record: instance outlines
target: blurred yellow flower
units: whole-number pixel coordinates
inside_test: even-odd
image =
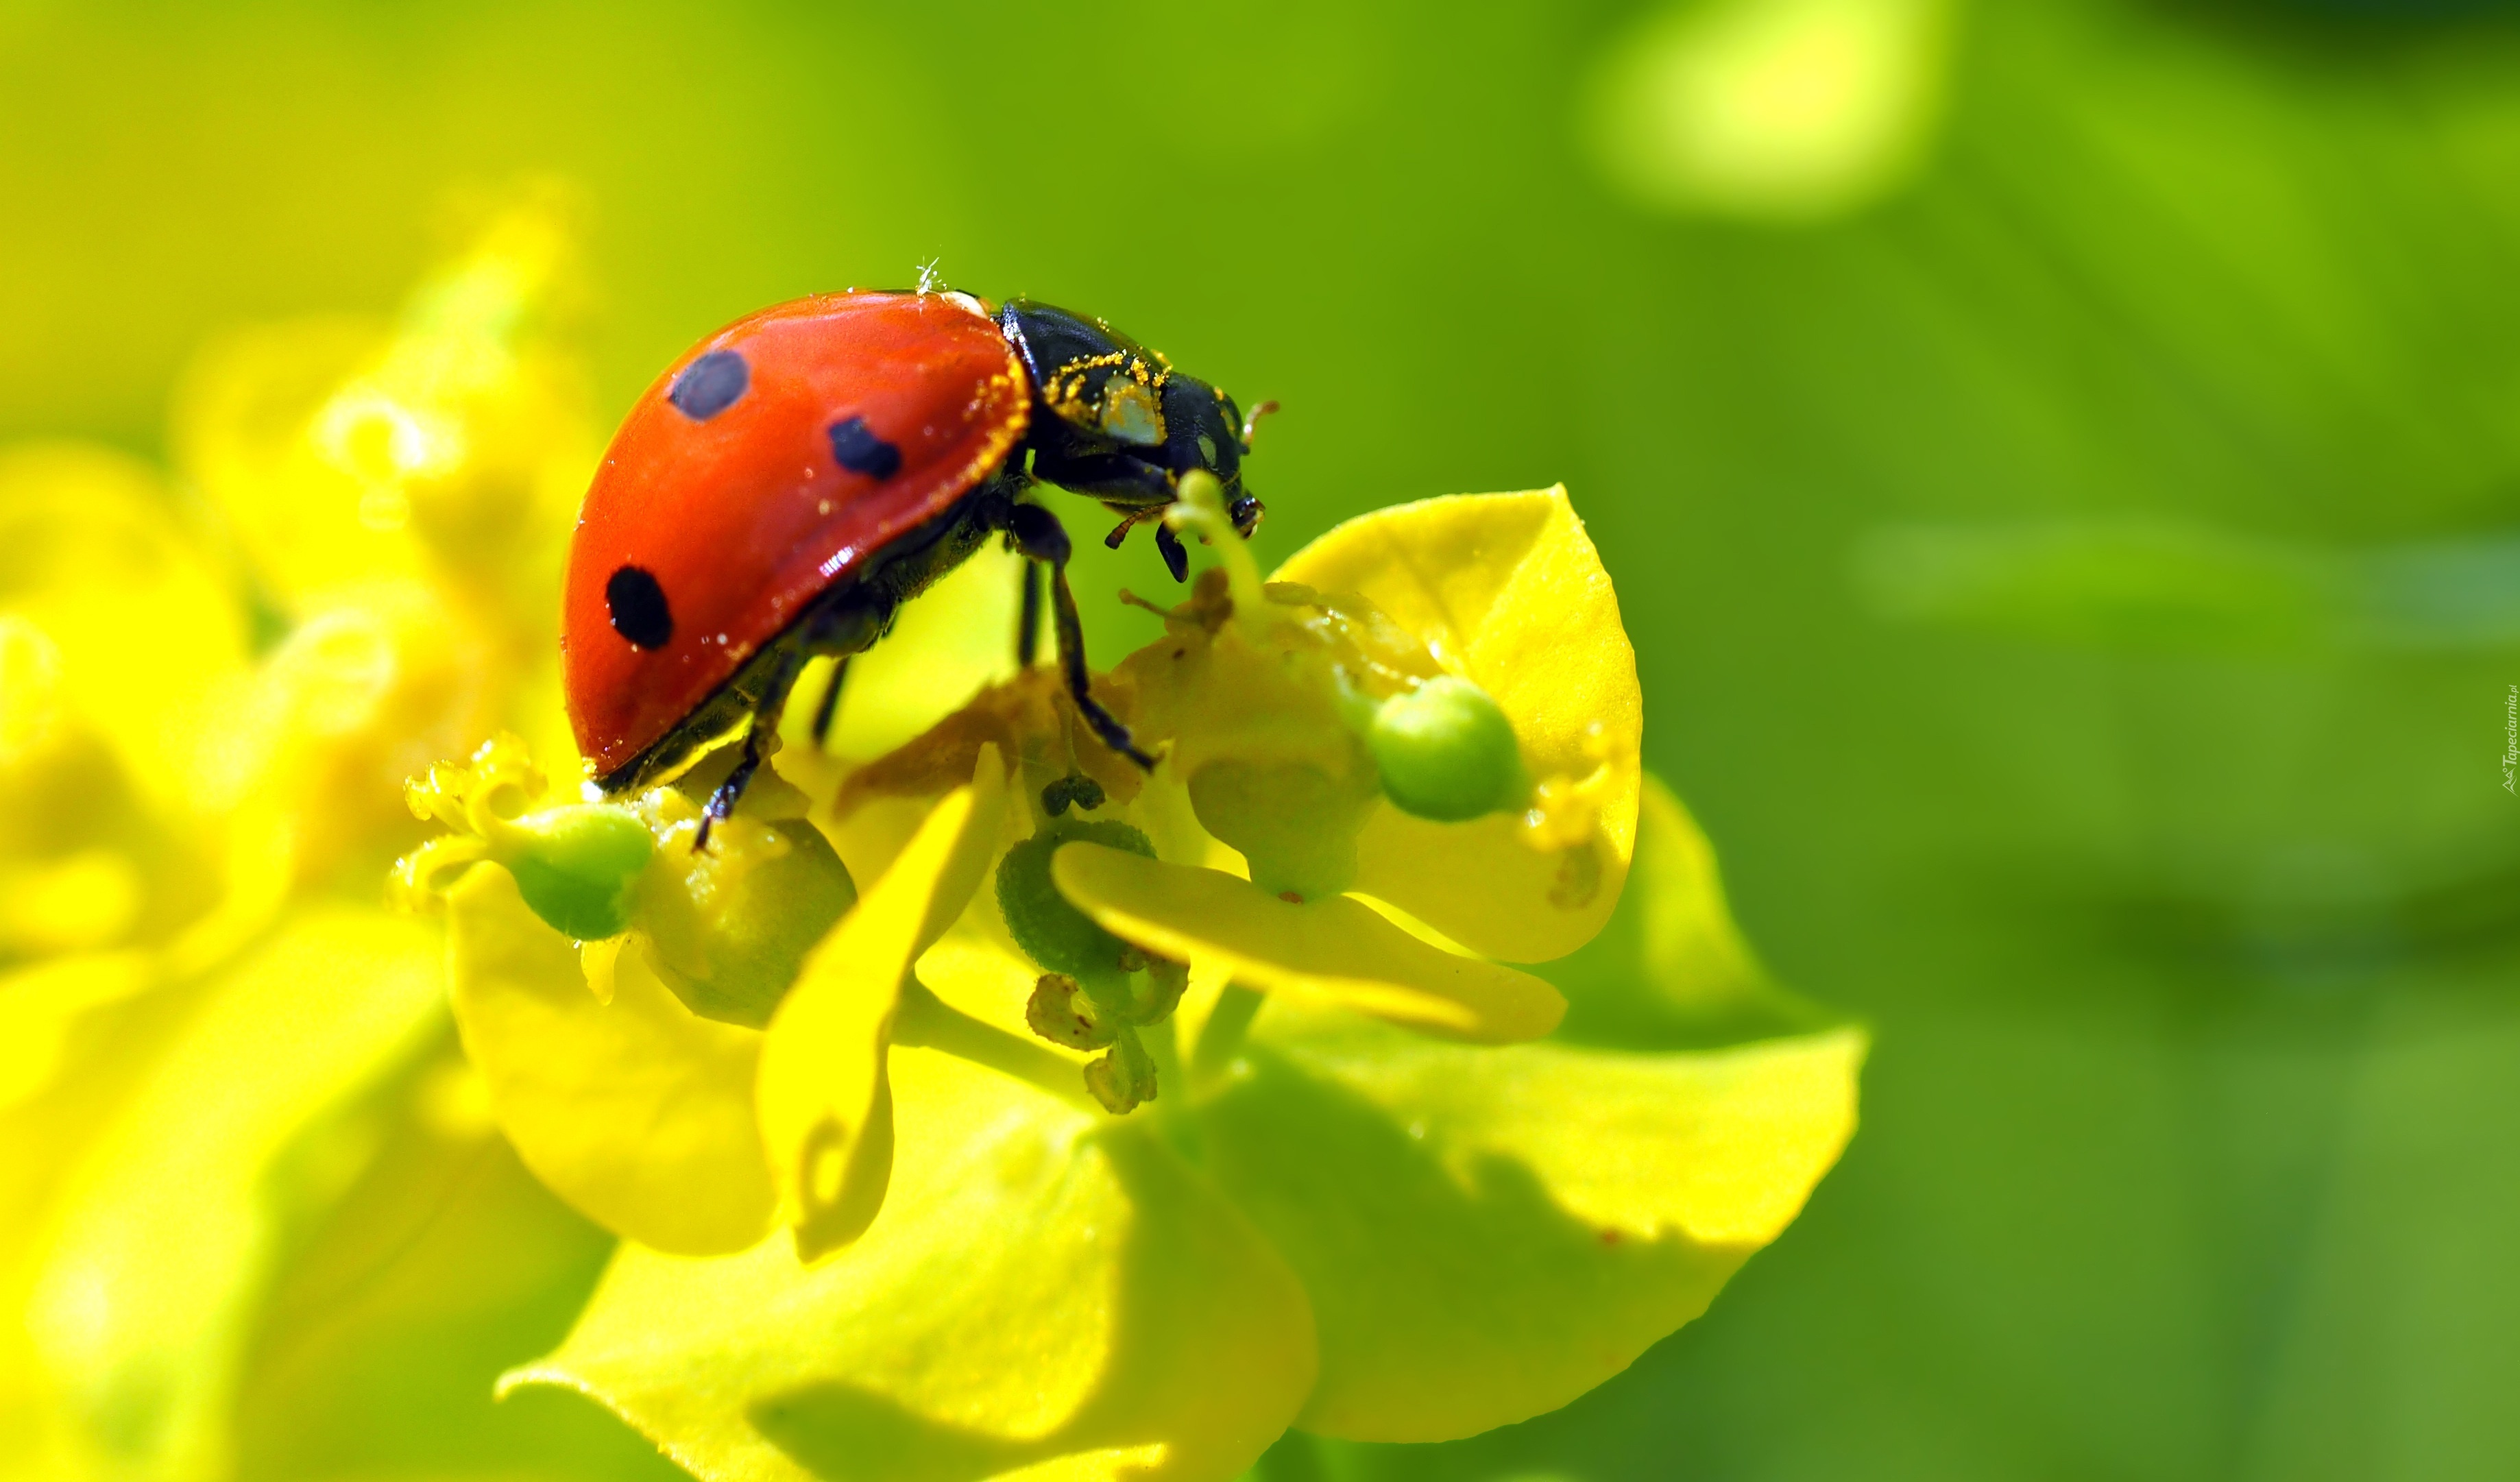
[[[377,870],[421,836],[398,798],[403,778],[499,726],[543,724],[554,709],[550,588],[594,440],[570,368],[541,317],[562,278],[567,237],[551,209],[529,203],[491,220],[471,251],[424,285],[393,326],[328,323],[253,331],[201,356],[175,410],[176,478],[103,450],[41,445],[0,450],[0,1295],[22,1318],[0,1333],[0,1473],[188,1479],[228,1474],[240,1370],[287,1219],[337,1195],[376,1153],[375,1139],[336,1135],[348,1106],[444,1042],[435,934],[378,899]]]

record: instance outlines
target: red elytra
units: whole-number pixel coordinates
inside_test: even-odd
[[[892,543],[935,519],[1003,463],[1023,437],[1031,412],[1031,389],[1021,360],[980,303],[962,294],[853,292],[805,298],[750,315],[703,341],[649,387],[616,435],[586,498],[571,547],[563,608],[563,686],[578,745],[598,775],[613,775],[675,730],[821,594]],[[625,620],[618,598],[640,586],[640,572],[660,599],[651,625]],[[734,369],[713,382],[706,373],[731,362]]]

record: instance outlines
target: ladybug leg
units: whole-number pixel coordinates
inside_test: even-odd
[[[1038,652],[1042,596],[1042,576],[1039,564],[1027,561],[1023,567],[1021,598],[1016,646],[1016,656],[1019,669],[1028,670],[1034,666]]]
[[[1019,549],[1033,560],[1049,566],[1057,650],[1067,690],[1080,715],[1106,746],[1151,771],[1156,761],[1135,744],[1126,727],[1092,697],[1081,622],[1064,569],[1071,548],[1066,532],[1052,513],[1035,505],[1016,505],[1010,515],[1010,529]]]
[[[1034,476],[1067,490],[1109,502],[1117,509],[1135,507],[1154,512],[1173,501],[1173,478],[1161,463],[1127,453],[1052,453],[1037,449],[1032,467]]]
[[[1157,522],[1154,540],[1168,569],[1177,583],[1188,581],[1189,555],[1172,528]],[[1105,548],[1118,550],[1132,530],[1143,522],[1159,521],[1164,506],[1159,505],[1128,512],[1104,539]]]
[[[1080,715],[1106,746],[1151,772],[1156,760],[1136,745],[1127,728],[1092,697],[1081,621],[1061,563],[1052,567],[1051,580],[1058,652],[1068,690]]]
[[[695,838],[695,853],[704,851],[715,824],[731,816],[733,809],[759,767],[762,756],[755,733],[747,735],[742,758],[735,769],[711,795]]]
[[[819,700],[811,728],[811,738],[818,750],[826,741],[835,715],[844,680],[851,655],[845,653],[838,656]]]
[[[713,825],[730,817],[745,788],[777,742],[777,733],[786,699],[801,665],[802,655],[791,651],[770,677],[761,700],[757,703],[742,745],[742,753],[736,767],[711,794],[694,841],[695,853],[705,849]]]
[[[1158,523],[1156,527],[1155,544],[1167,567],[1177,584],[1187,581],[1190,567],[1189,554],[1176,533],[1169,525]]]

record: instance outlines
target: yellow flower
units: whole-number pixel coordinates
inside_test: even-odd
[[[201,357],[176,411],[176,477],[96,449],[43,445],[0,451],[0,1474],[201,1478],[229,1473],[240,1371],[291,1223],[328,1206],[379,1152],[354,1108],[420,1062],[450,1071],[435,934],[377,899],[377,872],[422,834],[398,801],[403,777],[502,725],[543,725],[554,711],[548,589],[592,444],[565,363],[540,329],[562,240],[549,211],[529,206],[494,219],[472,251],[423,287],[399,324],[296,326],[254,332]],[[425,428],[424,444],[377,435],[378,427]]]
[[[1712,1006],[1789,1029],[1730,927],[1693,824],[1642,774],[1636,669],[1609,584],[1562,491],[1427,501],[1350,521],[1263,582],[1195,479],[1169,517],[1214,536],[1218,560],[1151,644],[1096,686],[1162,762],[1145,775],[1097,742],[1045,672],[1001,681],[892,752],[853,768],[793,743],[772,761],[791,786],[756,789],[700,862],[685,829],[708,771],[610,811],[654,840],[579,867],[580,810],[486,781],[504,750],[415,792],[422,807],[470,831],[406,863],[413,886],[446,889],[457,1018],[503,1127],[541,1178],[627,1239],[568,1340],[507,1382],[569,1386],[610,1407],[702,1477],[812,1476],[843,1469],[987,1476],[1231,1478],[1289,1424],[1364,1440],[1460,1437],[1565,1404],[1702,1310],[1733,1269],[1785,1227],[1851,1133],[1862,1035],[1835,1027],[1707,1053],[1609,1051],[1549,1038],[1569,1006],[1536,965],[1602,940],[1659,944],[1577,997],[1578,1013],[1650,1018]],[[829,842],[861,889],[768,1000],[675,964],[674,934],[709,921],[720,870],[740,880],[797,850],[802,829]],[[589,902],[624,935],[588,942],[548,923]]]

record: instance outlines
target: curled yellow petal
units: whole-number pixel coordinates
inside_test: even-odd
[[[902,982],[921,954],[943,933],[978,887],[998,832],[1005,792],[995,748],[984,748],[974,783],[944,797],[890,867],[806,959],[800,976],[772,1018],[764,1040],[757,1093],[759,1126],[800,1260],[814,1260],[856,1239],[880,1208],[890,1174],[893,1137],[886,1055]]]
[[[567,1202],[608,1229],[660,1250],[708,1255],[745,1248],[769,1230],[775,1197],[754,1120],[752,1091],[762,1035],[694,1016],[648,969],[640,953],[620,954],[609,1005],[589,993],[573,944],[531,914],[505,870],[480,866],[450,891],[448,958],[456,1016],[467,1053],[487,1082],[498,1121],[527,1166]]]
[[[1600,928],[1618,900],[1632,853],[1641,784],[1642,699],[1634,658],[1608,576],[1561,487],[1537,492],[1439,498],[1374,512],[1334,528],[1287,561],[1276,577],[1327,592],[1359,594],[1422,643],[1447,671],[1479,685],[1508,714],[1535,791],[1530,813],[1448,825],[1411,817],[1384,803],[1371,815],[1360,837],[1357,890],[1390,902],[1473,950],[1508,961],[1541,962],[1572,952]]]
[[[1060,892],[1106,929],[1162,957],[1207,965],[1223,964],[1235,981],[1253,988],[1325,999],[1429,1034],[1497,1045],[1538,1038],[1556,1026],[1565,1002],[1548,982],[1509,967],[1449,953],[1414,937],[1358,901],[1334,896],[1299,905],[1272,898],[1246,881],[1221,872],[1168,864],[1089,843],[1064,846],[1054,859],[1053,875]]]

